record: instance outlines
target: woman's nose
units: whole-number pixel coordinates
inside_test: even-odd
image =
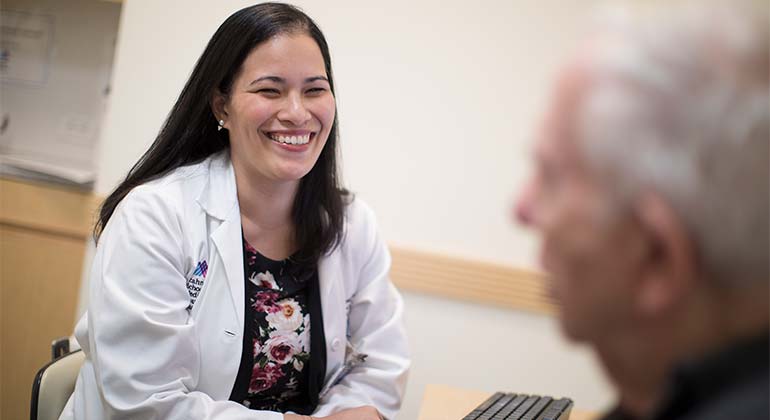
[[[285,101],[283,106],[278,115],[279,120],[287,121],[296,126],[302,126],[311,118],[311,114],[305,105],[303,98],[298,94],[290,94]]]

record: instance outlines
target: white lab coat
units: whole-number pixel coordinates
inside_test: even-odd
[[[92,268],[88,310],[76,327],[75,334],[87,357],[61,419],[233,419],[282,420],[282,413],[252,410],[228,400],[241,360],[244,308],[244,280],[241,227],[234,172],[226,150],[197,164],[177,169],[168,175],[133,189],[117,208],[100,238]],[[357,198],[346,209],[344,238],[335,250],[320,259],[318,268],[327,359],[324,394],[314,415],[325,416],[345,408],[372,404],[387,418],[393,419],[402,402],[409,363],[405,331],[402,321],[403,301],[389,279],[390,255],[378,234],[373,212]],[[338,381],[332,379],[344,365],[347,343],[369,357]],[[201,261],[206,261],[207,273],[194,272]],[[192,297],[198,295],[191,309]]]

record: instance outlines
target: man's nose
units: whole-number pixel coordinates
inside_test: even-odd
[[[532,226],[533,222],[533,211],[532,207],[533,197],[533,187],[531,183],[527,183],[519,194],[513,207],[512,211],[512,215],[515,221],[525,226]]]

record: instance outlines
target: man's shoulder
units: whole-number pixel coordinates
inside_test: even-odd
[[[727,388],[712,398],[704,401],[683,419],[687,420],[722,420],[745,419],[770,419],[770,372],[763,368],[749,379]]]

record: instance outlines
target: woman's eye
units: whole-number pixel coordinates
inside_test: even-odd
[[[272,88],[264,88],[256,91],[256,93],[262,94],[268,96],[276,96],[280,95],[280,91],[276,89]]]
[[[309,88],[306,92],[307,94],[314,95],[318,95],[326,91],[326,89],[325,88],[317,87],[315,88]]]

